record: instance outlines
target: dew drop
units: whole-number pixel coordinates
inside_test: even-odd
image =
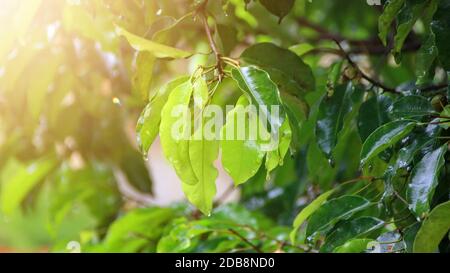
[[[162,9],[158,9],[158,11],[156,13],[157,16],[160,16],[162,13]]]
[[[115,97],[112,99],[113,104],[120,106],[121,104],[121,102],[119,98]]]

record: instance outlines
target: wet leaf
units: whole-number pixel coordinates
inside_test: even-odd
[[[419,218],[423,218],[427,216],[430,210],[431,203],[434,193],[434,191],[438,183],[441,170],[445,162],[444,156],[447,151],[447,145],[444,145],[439,148],[425,155],[420,162],[416,164],[412,172],[411,180],[407,192],[407,201],[408,201],[410,210]]]
[[[365,164],[380,153],[393,145],[408,135],[412,131],[415,126],[415,123],[407,121],[394,121],[386,124],[382,126],[377,129],[367,138],[362,147],[361,154],[361,165]]]

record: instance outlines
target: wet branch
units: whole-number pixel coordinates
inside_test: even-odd
[[[208,2],[209,1],[205,1],[201,8],[199,10],[199,15],[209,42],[210,47],[214,54],[216,59],[216,67],[218,72],[219,82],[223,80],[224,74],[222,59],[222,57],[219,51],[215,42],[210,28],[208,24],[208,17],[205,8]]]

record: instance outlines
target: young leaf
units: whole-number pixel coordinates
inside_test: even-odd
[[[425,155],[420,162],[417,163],[412,172],[412,177],[407,192],[407,201],[408,201],[410,210],[417,216],[415,217],[423,218],[427,216],[429,211],[434,191],[438,183],[440,172],[445,162],[444,156],[448,149],[446,144],[439,148]]]
[[[288,14],[294,5],[295,1],[296,0],[279,0],[275,1],[271,0],[260,0],[261,4],[269,11],[273,14],[279,17],[279,23],[281,23],[282,19]]]
[[[283,105],[282,105],[279,91],[276,85],[271,80],[267,72],[263,70],[253,67],[240,67],[242,68],[232,70],[232,76],[237,83],[241,90],[245,92],[257,106],[259,111],[268,119],[270,126],[272,132],[277,133],[283,122],[285,117]],[[272,112],[272,106],[278,106],[279,112],[277,116]]]
[[[156,94],[144,109],[139,118],[137,123],[136,130],[137,142],[140,150],[145,157],[150,147],[157,135],[159,131],[159,127],[161,120],[161,112],[172,90],[187,81],[190,77],[184,76],[172,81],[160,88]]]
[[[170,94],[167,102],[162,110],[161,117],[160,131],[161,143],[163,150],[165,156],[174,168],[177,174],[184,183],[192,185],[198,183],[198,180],[192,168],[189,155],[189,139],[191,135],[191,115],[187,114],[188,107],[193,90],[192,82],[186,81],[175,88]],[[178,113],[174,112],[178,109]],[[177,127],[178,131],[175,130]]]
[[[392,107],[391,116],[395,119],[407,118],[418,119],[420,120],[423,116],[428,115],[434,113],[433,108],[429,100],[424,97],[415,95],[406,96],[399,99],[395,101]]]
[[[401,9],[402,8],[405,1],[406,0],[389,0],[386,4],[383,11],[382,15],[379,18],[378,24],[379,32],[379,37],[385,46],[386,46],[386,38],[389,31],[391,25],[398,13]]]
[[[368,100],[364,102],[361,106],[359,110],[358,121],[358,131],[362,141],[364,142],[370,134],[385,123],[389,122],[388,109],[392,104],[392,100],[387,96],[382,96],[375,95]]]
[[[334,193],[335,189],[327,191],[319,196],[307,206],[301,210],[299,214],[296,217],[293,223],[293,229],[290,235],[291,240],[294,244],[295,242],[296,234],[298,230],[305,220],[311,216],[317,209],[319,209],[322,204],[327,200],[330,195]]]
[[[222,155],[222,164],[227,173],[232,177],[235,184],[236,185],[242,184],[255,175],[260,167],[265,153],[260,148],[256,140],[250,140],[247,136],[243,139],[238,139],[238,131],[244,128],[238,128],[239,115],[247,115],[241,112],[249,103],[245,96],[241,96],[237,103],[235,108],[227,114],[226,123],[222,129],[223,140],[221,141]],[[234,132],[233,139],[226,138],[228,132]],[[246,125],[250,122],[257,122],[257,119],[247,120]],[[248,131],[246,127],[244,131]]]
[[[128,41],[133,48],[138,51],[146,51],[152,53],[155,57],[160,58],[167,58],[176,59],[187,58],[193,55],[191,52],[185,51],[148,40],[133,34],[118,26],[116,26],[116,33],[120,36],[124,36]]]
[[[428,217],[422,224],[415,238],[413,248],[413,252],[418,253],[432,253],[438,251],[438,246],[440,242],[445,235],[450,229],[450,201],[440,204],[433,209]]]
[[[189,155],[192,168],[199,182],[194,185],[184,185],[183,189],[189,201],[202,211],[205,215],[209,215],[212,209],[213,199],[216,193],[216,189],[215,182],[218,175],[218,171],[214,166],[214,161],[217,159],[219,151],[219,143],[217,139],[208,140],[205,136],[204,128],[209,119],[201,112],[202,117],[200,126],[189,141]],[[194,102],[196,106],[203,110],[208,97],[208,90],[205,82],[202,78],[198,78],[194,85]]]
[[[308,223],[306,234],[308,237],[318,232],[328,229],[334,225],[340,220],[348,218],[356,212],[360,211],[366,208],[370,205],[369,201],[359,196],[349,196],[344,196],[334,199],[330,200],[325,203],[313,213]]]
[[[311,69],[300,57],[290,50],[279,47],[271,43],[259,43],[248,48],[242,53],[241,58],[246,62],[257,66],[263,69],[269,73],[270,77],[279,87],[280,91],[289,93],[299,98],[303,98],[306,93],[315,90],[315,80]]]
[[[389,147],[393,146],[396,143],[408,135],[412,131],[415,126],[415,123],[407,121],[394,121],[386,124],[382,126],[377,129],[367,138],[362,147],[361,154],[361,165],[365,164],[374,157]]]
[[[354,90],[352,83],[347,85],[340,85],[336,87],[331,97],[325,96],[319,106],[319,111],[315,131],[319,147],[325,154],[329,158],[331,158],[332,152],[337,143],[338,135],[343,127],[345,116],[351,112],[352,108],[351,96]]]
[[[320,252],[332,252],[337,247],[341,246],[349,240],[362,237],[365,237],[384,226],[384,222],[376,218],[370,217],[361,217],[348,221],[344,221],[338,224],[333,231],[327,236],[325,240],[325,244],[321,247]]]

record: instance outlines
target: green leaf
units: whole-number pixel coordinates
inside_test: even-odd
[[[450,228],[450,201],[440,204],[433,209],[428,217],[422,224],[416,236],[413,247],[413,252],[418,253],[432,253],[438,251],[438,245]]]
[[[337,247],[341,246],[349,240],[356,238],[365,237],[371,233],[383,227],[384,223],[383,221],[373,217],[361,217],[349,221],[345,221],[338,224],[334,230],[326,237],[325,244],[321,247],[320,252],[331,252]]]
[[[369,135],[379,127],[388,122],[389,122],[388,109],[392,104],[392,100],[387,96],[382,96],[375,95],[366,101],[362,104],[359,110],[358,121],[358,131],[362,141],[365,141]]]
[[[428,36],[417,53],[416,70],[417,81],[416,82],[417,85],[421,85],[427,83],[427,79],[428,80],[434,76],[434,68],[433,64],[438,55],[438,50],[435,44],[435,37],[434,33],[430,32]]]
[[[403,234],[403,240],[405,244],[406,248],[406,250],[408,253],[412,253],[413,251],[414,242],[417,234],[421,226],[421,222],[417,222],[412,225],[404,229]]]
[[[450,117],[450,105],[446,105],[443,110],[440,114],[443,118],[440,118],[439,121],[440,122],[439,127],[440,127],[446,130],[446,129],[450,128],[450,122],[448,117]]]
[[[408,201],[410,210],[417,216],[415,217],[423,218],[427,216],[430,210],[431,203],[434,193],[434,191],[438,183],[440,172],[445,162],[444,156],[448,148],[446,144],[439,148],[425,155],[420,162],[416,164],[412,172],[412,178],[407,190],[407,201]]]
[[[353,94],[354,90],[353,85],[349,84],[347,85],[338,85],[331,96],[325,96],[320,104],[316,127],[315,131],[319,147],[325,154],[329,158],[331,158],[332,152],[337,143],[338,135],[343,128],[345,116],[350,113],[352,109],[351,95]]]
[[[288,14],[293,7],[295,2],[295,0],[275,0],[277,1],[269,0],[260,0],[260,3],[269,11],[273,14],[279,17],[279,23],[281,23],[282,19]]]
[[[370,160],[408,135],[412,131],[416,124],[412,122],[406,121],[394,121],[386,124],[382,126],[377,129],[371,134],[369,136],[363,144],[361,152],[361,165],[365,164]]]
[[[291,240],[294,244],[295,242],[296,233],[305,220],[309,218],[317,209],[319,209],[322,204],[327,200],[330,195],[334,193],[335,189],[327,191],[319,196],[307,206],[301,210],[299,214],[296,217],[293,223],[293,229],[290,235]]]
[[[186,81],[175,88],[170,94],[167,102],[162,110],[161,116],[160,133],[161,143],[165,157],[174,168],[178,176],[184,183],[193,185],[199,182],[192,168],[189,155],[189,139],[191,135],[191,117],[189,114],[189,104],[193,90],[192,82]]]
[[[299,98],[303,98],[306,93],[315,90],[315,80],[311,69],[300,57],[290,50],[279,47],[271,43],[259,43],[248,48],[242,53],[241,58],[246,62],[257,66],[263,69],[269,73],[270,77],[278,86],[282,92],[287,92]]]
[[[277,144],[277,148],[273,150],[267,152],[266,157],[265,165],[267,173],[266,180],[270,180],[270,173],[277,167],[283,165],[285,157],[289,149],[291,143],[292,137],[292,132],[289,124],[289,120],[287,117],[280,128],[280,136]]]
[[[137,54],[135,62],[136,63],[135,68],[132,79],[133,87],[137,93],[141,96],[144,101],[148,101],[150,89],[153,77],[153,69],[156,59],[154,52],[142,51]],[[189,16],[186,15],[173,22],[168,26],[154,33],[152,37],[152,41],[159,43],[163,43],[167,42],[170,31],[174,29],[184,20]]]
[[[379,33],[378,35],[381,40],[386,47],[386,38],[389,31],[391,25],[397,15],[403,6],[405,0],[389,0],[386,4],[383,11],[382,15],[379,17],[378,24]]]
[[[102,244],[99,252],[115,252],[126,253],[143,251],[143,247],[150,247],[150,251],[155,251],[156,244],[163,232],[165,227],[176,215],[174,210],[170,208],[139,208],[131,211],[112,223]]]
[[[435,124],[429,124],[428,126],[420,131],[415,133],[411,135],[411,143],[404,147],[399,150],[397,159],[395,165],[396,170],[400,168],[406,168],[410,164],[411,164],[418,152],[430,149],[437,141],[437,136],[439,135],[440,131],[439,125]]]
[[[370,205],[369,201],[359,196],[344,196],[330,200],[325,203],[313,213],[308,223],[306,234],[308,237],[314,234],[328,229],[335,225],[340,220],[348,218],[356,212],[360,211],[366,208]]]
[[[427,98],[420,96],[414,95],[406,96],[399,99],[395,101],[392,107],[392,111],[391,116],[395,119],[405,118],[420,119],[424,116],[434,113],[433,107]]]
[[[116,26],[116,33],[120,36],[124,36],[128,41],[133,48],[138,51],[144,51],[152,53],[155,57],[160,58],[167,58],[176,59],[187,58],[193,55],[193,53],[168,46],[148,40],[133,34],[118,26]]]
[[[137,123],[136,130],[137,142],[140,150],[146,158],[147,153],[159,132],[159,127],[161,120],[161,113],[164,106],[167,101],[169,96],[173,90],[175,88],[189,80],[189,77],[184,76],[171,81],[160,88],[156,94],[147,105],[144,109],[139,118]]]
[[[242,68],[232,70],[232,76],[237,83],[241,90],[245,92],[257,106],[259,111],[265,116],[261,118],[267,118],[269,122],[272,133],[277,134],[279,129],[283,122],[285,117],[283,105],[282,105],[279,91],[276,85],[271,80],[267,72],[263,70],[253,67],[240,67]],[[278,106],[278,115],[272,112],[272,106]]]
[[[17,161],[12,160],[4,167],[1,178],[0,203],[3,213],[10,214],[19,207],[22,202],[37,184],[43,180],[57,165],[57,160],[52,157],[46,157],[37,160],[29,165],[24,165]]]
[[[235,184],[238,185],[245,182],[256,174],[262,163],[265,153],[260,148],[256,139],[254,140],[250,139],[246,134],[244,138],[239,138],[238,131],[243,129],[247,132],[247,128],[240,128],[236,125],[240,120],[245,119],[247,115],[245,114],[244,109],[249,103],[245,96],[241,96],[233,110],[228,113],[226,118],[227,122],[222,129],[222,139],[221,143],[222,153],[222,163],[225,170],[232,178]],[[234,132],[233,140],[226,137],[228,132]],[[248,119],[247,126],[250,126],[250,122],[257,122],[257,119]]]
[[[290,125],[292,136],[291,146],[295,149],[299,142],[301,137],[300,134],[300,130],[307,119],[309,114],[309,108],[308,104],[304,101],[298,98],[287,93],[282,93],[281,96]]]
[[[155,62],[156,58],[153,54],[149,52],[144,51],[137,54],[135,62],[136,62],[135,69],[132,79],[132,83],[135,91],[140,95],[143,101],[147,101],[149,97],[149,93],[152,79],[153,75],[153,69]]]
[[[340,246],[335,248],[333,251],[335,253],[362,253],[368,250],[368,244],[375,241],[372,239],[352,239]]]
[[[212,209],[213,203],[213,199],[216,193],[216,189],[215,182],[218,175],[218,171],[214,166],[214,161],[217,159],[219,151],[219,141],[215,139],[208,140],[205,135],[204,129],[206,124],[210,121],[214,122],[214,116],[209,118],[205,115],[205,112],[201,112],[201,123],[199,128],[194,133],[192,137],[189,141],[189,155],[192,168],[199,182],[194,185],[183,185],[183,189],[189,201],[202,211],[205,215],[209,215]],[[202,111],[208,97],[208,90],[206,84],[202,77],[196,80],[194,87],[194,102]]]
[[[431,25],[433,33],[435,34],[435,39],[439,54],[439,59],[441,63],[446,71],[450,71],[450,18],[448,15],[450,12],[450,0],[441,0],[438,8],[435,14]]]

